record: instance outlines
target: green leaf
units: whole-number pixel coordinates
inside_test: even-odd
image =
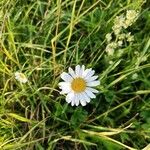
[[[12,113],[7,113],[7,115],[20,121],[25,122],[31,123],[32,121],[26,118],[16,114]]]
[[[72,126],[76,128],[77,127],[83,122],[85,121],[83,120],[85,120],[87,116],[87,112],[81,108],[77,108],[73,114],[71,118],[71,124],[74,125]]]

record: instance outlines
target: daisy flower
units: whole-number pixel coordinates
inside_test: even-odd
[[[26,77],[23,73],[16,72],[15,75],[15,79],[22,83],[26,83],[28,81]]]
[[[97,89],[92,88],[100,84],[100,81],[96,80],[98,77],[99,76],[94,76],[95,71],[90,68],[91,69],[85,69],[85,67],[83,64],[82,66],[78,65],[75,68],[75,72],[73,69],[69,67],[68,71],[69,73],[64,72],[61,74],[61,78],[65,81],[64,82],[60,82],[59,85],[60,89],[62,89],[63,90],[59,93],[62,94],[67,94],[66,98],[66,102],[71,103],[72,106],[78,106],[80,103],[83,107],[84,106],[88,103],[89,103],[91,98],[96,98],[95,94],[93,93],[98,93]]]

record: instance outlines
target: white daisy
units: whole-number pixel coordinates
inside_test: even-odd
[[[99,76],[94,76],[95,71],[90,68],[91,69],[85,69],[85,67],[83,64],[82,66],[78,65],[75,67],[75,71],[71,68],[68,69],[69,73],[64,72],[61,74],[61,78],[65,81],[64,82],[60,82],[59,85],[60,89],[62,89],[61,94],[67,94],[66,99],[66,100],[69,104],[70,102],[72,106],[76,105],[77,107],[80,103],[83,107],[84,106],[88,103],[89,103],[91,98],[96,98],[96,97],[94,93],[98,93],[97,89],[92,88],[100,84],[100,81],[96,80],[98,77]]]
[[[23,73],[16,72],[15,75],[15,79],[22,83],[26,83],[28,81],[26,77]]]

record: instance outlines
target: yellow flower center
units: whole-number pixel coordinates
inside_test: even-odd
[[[71,86],[74,92],[78,92],[76,93],[83,92],[84,91],[86,87],[86,83],[84,79],[79,77],[77,78],[76,78],[72,81]]]
[[[22,73],[19,74],[21,79],[26,79],[25,75]]]

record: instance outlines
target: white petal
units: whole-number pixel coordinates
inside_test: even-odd
[[[86,101],[88,104],[91,100],[89,96],[88,98],[88,96],[84,91],[82,94],[83,99],[86,100]]]
[[[61,87],[66,86],[70,86],[70,83],[68,82],[61,82],[57,84]]]
[[[86,89],[85,91],[87,95],[91,98],[96,98],[95,94],[93,94],[90,90]]]
[[[63,90],[59,93],[62,94],[67,94],[71,92],[71,91],[65,89],[61,89]]]
[[[87,77],[84,79],[88,82],[94,81],[95,80],[99,77],[97,76],[91,76],[93,77],[89,76],[91,77]]]
[[[76,94],[75,101],[75,105],[78,106],[79,104],[79,96],[80,95]]]
[[[27,79],[23,79],[22,82],[22,83],[26,83],[28,80]]]
[[[80,74],[81,78],[84,72],[85,68],[85,67],[83,64],[80,69]]]
[[[63,94],[71,92],[71,88],[67,86],[63,87],[65,86],[62,87],[61,85],[60,89],[63,91],[61,93]]]
[[[15,76],[19,76],[20,73],[19,72],[15,72]]]
[[[74,106],[75,104],[76,95],[73,96],[75,97],[73,97],[71,102],[71,106]]]
[[[82,74],[82,76],[83,78],[87,76],[86,75],[93,69],[89,68],[91,69],[86,69]]]
[[[90,87],[98,86],[100,83],[100,81],[96,80],[98,81],[92,81],[87,83],[87,86],[92,86]]]
[[[59,84],[59,88],[63,90],[59,93],[61,94],[65,94],[71,92],[71,84],[68,82],[60,82]]]
[[[61,78],[65,81],[67,82],[71,82],[73,79],[68,73],[64,72],[61,74]]]
[[[80,72],[81,68],[80,70],[80,65],[77,65],[75,68],[75,70],[76,76],[80,76]]]
[[[70,66],[68,70],[70,75],[74,78],[76,77],[75,73],[71,67]]]
[[[74,100],[74,94],[75,93],[71,92],[66,96],[66,102],[69,103],[73,100]]]
[[[15,79],[19,79],[19,76],[15,76]]]
[[[87,87],[85,88],[88,90],[89,90],[94,93],[99,93],[99,91],[93,88]]]
[[[83,94],[81,92],[79,95],[79,99],[82,106],[85,106],[86,104],[86,99],[85,99]]]
[[[96,71],[93,70],[89,71],[85,77],[85,79],[87,79],[93,76],[95,72]]]

